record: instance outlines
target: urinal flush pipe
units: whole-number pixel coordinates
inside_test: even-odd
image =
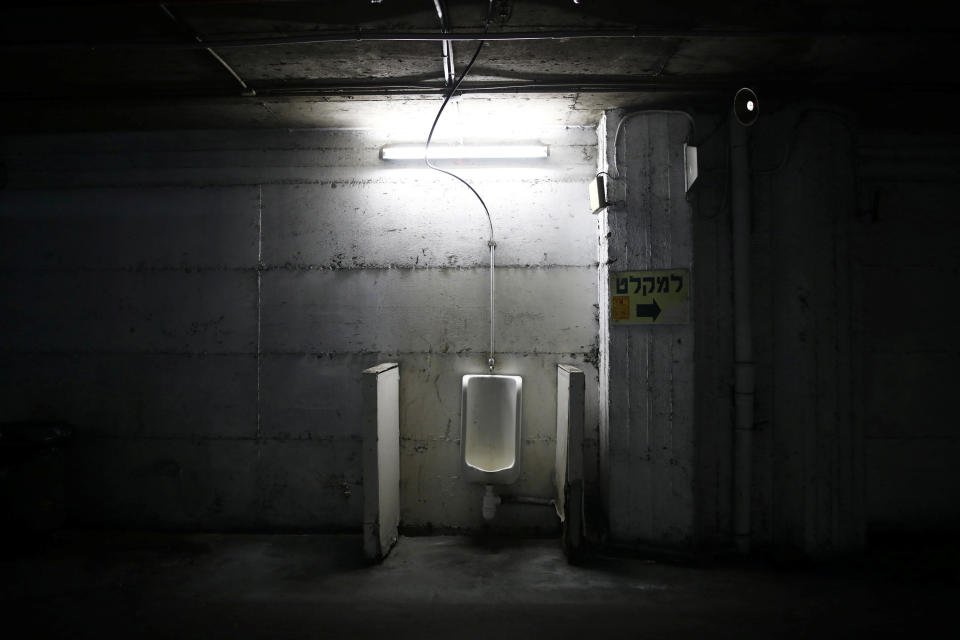
[[[501,501],[500,497],[495,494],[493,485],[487,484],[485,488],[485,493],[482,500],[482,513],[484,520],[490,521],[495,517],[497,506]]]
[[[424,150],[424,161],[427,167],[456,179],[471,191],[477,199],[485,212],[489,225],[489,236],[488,245],[490,252],[490,348],[488,358],[488,366],[491,374],[495,366],[494,351],[494,323],[493,319],[494,287],[494,250],[496,245],[492,220],[489,209],[483,199],[477,191],[468,181],[456,174],[433,164],[430,158],[430,147],[435,130],[444,109],[457,92],[461,84],[474,65],[484,45],[485,41],[481,40],[473,56],[459,77],[447,93],[435,117],[429,132]]]
[[[513,495],[511,494],[497,495],[494,490],[494,486],[488,483],[485,487],[485,492],[482,501],[482,513],[485,520],[492,520],[495,516],[498,505],[505,504],[527,505],[538,506],[546,506],[555,507],[556,503],[555,499],[530,496]]]
[[[495,346],[494,337],[494,294],[495,290],[494,277],[495,253],[496,243],[493,239],[492,232],[493,232],[491,223],[491,236],[488,242],[489,251],[490,299],[490,314],[489,318],[490,342],[488,361],[489,371],[493,372],[495,364],[494,350]]]

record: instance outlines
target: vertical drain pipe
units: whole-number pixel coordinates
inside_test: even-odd
[[[751,545],[752,434],[754,418],[754,366],[752,348],[750,251],[750,199],[750,175],[747,142],[747,129],[731,114],[729,127],[730,137],[730,161],[733,283],[735,358],[735,420],[733,444],[734,486],[733,525],[735,542],[739,553],[749,553]]]

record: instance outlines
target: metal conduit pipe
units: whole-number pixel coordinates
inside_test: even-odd
[[[734,471],[733,530],[736,546],[740,553],[749,553],[751,544],[752,435],[754,416],[754,368],[752,348],[750,250],[750,176],[746,128],[731,114],[729,123],[730,145],[730,172],[731,194],[735,374],[735,420],[733,438],[733,467]]]
[[[458,88],[458,95],[484,93],[552,93],[569,91],[607,93],[638,91],[649,92],[678,92],[707,94],[730,90],[733,84],[725,79],[710,81],[662,81],[642,80],[600,83],[587,80],[564,82],[520,82],[498,83],[481,82],[468,86]],[[358,95],[380,95],[384,94],[407,95],[445,95],[450,89],[433,84],[403,85],[389,83],[343,84],[318,84],[311,86],[294,86],[259,89],[258,95],[266,96]]]
[[[503,494],[499,496],[501,504],[521,504],[543,506],[555,506],[556,502],[554,499],[529,496],[524,496]]]
[[[555,499],[528,496],[508,495],[510,494],[497,495],[492,484],[485,485],[485,491],[482,501],[482,513],[484,520],[490,521],[495,517],[498,506],[502,504],[511,504],[541,506],[548,506],[556,509],[556,503]]]
[[[387,32],[358,30],[347,32],[323,33],[295,36],[209,40],[202,42],[172,41],[7,41],[0,44],[0,49],[75,48],[108,49],[107,48],[181,50],[186,49],[227,48],[314,44],[338,42],[379,41],[503,41],[571,39],[607,39],[611,38],[634,39],[695,38],[751,39],[760,38],[867,38],[902,37],[914,39],[925,39],[933,37],[954,37],[955,33],[947,30],[907,31],[903,30],[861,31],[802,30],[788,31],[669,29],[609,29],[500,32],[496,33],[474,32]]]
[[[640,76],[632,78],[617,77],[613,78],[574,76],[562,81],[478,81],[458,88],[458,95],[473,94],[550,93],[565,92],[600,93],[634,92],[655,93],[679,92],[698,95],[716,95],[736,89],[740,81],[721,76],[669,77]],[[445,95],[450,89],[437,83],[415,83],[399,84],[394,81],[358,83],[324,83],[258,88],[258,96],[299,97],[343,95]],[[849,78],[826,82],[768,79],[764,79],[764,87],[769,91],[796,91],[801,88],[809,91],[828,90],[835,96],[848,92],[865,90],[873,92],[909,90],[916,93],[923,91],[937,92],[941,87],[933,83],[926,84],[901,82],[894,78],[881,82],[873,78]],[[7,99],[17,99],[13,95]]]

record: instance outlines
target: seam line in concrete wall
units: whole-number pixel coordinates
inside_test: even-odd
[[[401,435],[400,441],[405,442],[459,442],[461,438],[457,437],[438,436],[434,437],[412,436],[405,436]],[[551,435],[545,435],[543,436],[532,436],[523,439],[524,443],[528,444],[532,444],[544,442],[551,443],[556,441],[556,437]],[[582,442],[589,443],[596,443],[598,438],[591,438],[585,437]]]
[[[134,442],[152,441],[157,442],[183,442],[200,443],[213,441],[220,442],[309,442],[326,443],[339,442],[362,443],[363,439],[361,435],[316,435],[305,437],[295,437],[267,436],[259,437],[237,436],[206,436],[184,435],[163,436],[149,435],[126,436],[110,435],[89,435],[83,434],[82,443],[127,441]]]
[[[174,130],[189,140],[208,141],[211,134],[241,142],[244,136],[251,139],[267,139],[279,132],[289,135],[295,132],[299,137],[314,134],[351,134],[355,132],[370,132],[381,133],[387,138],[392,132],[382,127],[358,126],[332,126],[330,127],[306,127],[294,129],[270,129],[254,130],[239,128],[231,128],[208,130]],[[35,139],[60,140],[63,136],[49,133],[31,134],[13,134],[9,136],[10,144],[17,141]],[[595,130],[595,125],[565,124],[550,127],[551,130],[564,131],[574,130],[590,133]],[[150,139],[160,141],[166,139],[169,131],[165,130],[148,131],[138,131],[138,140]],[[203,146],[190,147],[196,150],[205,151],[221,151],[225,148],[220,144],[212,145],[208,142],[202,142]],[[76,138],[92,138],[103,137],[103,132],[73,133]],[[235,148],[246,148],[256,150],[262,147],[254,145],[247,147],[230,147],[231,150]],[[292,146],[288,148],[312,148]],[[123,136],[123,132],[112,135]],[[316,148],[326,148],[323,144]],[[265,146],[262,148],[274,148]]]
[[[118,157],[134,153],[151,154],[155,156],[166,157],[207,154],[215,154],[226,158],[228,154],[236,160],[238,154],[250,153],[262,156],[267,153],[314,154],[346,153],[357,156],[366,155],[380,163],[380,152],[383,145],[394,143],[386,136],[382,136],[379,144],[365,144],[355,147],[349,145],[339,146],[269,146],[260,148],[252,146],[239,146],[228,149],[220,148],[188,147],[174,148],[149,147],[142,145],[132,148],[73,151],[58,148],[58,162],[64,163],[82,160]],[[591,150],[596,146],[589,144],[564,144],[548,140],[543,143],[550,146],[551,150]],[[17,149],[11,149],[11,155],[16,154],[18,158],[34,159],[41,158],[48,150],[36,151],[36,147],[25,151],[22,146]],[[313,164],[264,164],[265,167],[303,166],[338,166],[334,164],[311,163]],[[28,170],[41,170],[42,162],[38,161],[36,165],[28,165]],[[182,165],[186,168],[207,167],[211,164],[198,164],[196,165]],[[233,164],[226,167],[247,166],[243,164]],[[542,159],[533,162],[544,163]],[[0,147],[0,152],[6,151]]]
[[[57,274],[66,273],[170,273],[255,272],[260,273],[278,271],[292,272],[303,271],[383,271],[398,270],[421,271],[486,271],[490,268],[487,264],[418,266],[394,263],[378,265],[367,264],[335,266],[316,264],[295,264],[269,265],[261,263],[259,267],[235,267],[217,266],[213,267],[148,266],[124,267],[42,267],[21,268],[16,266],[2,269],[6,273]],[[591,264],[504,264],[495,266],[497,270],[522,270],[526,272],[551,269],[594,269],[598,267],[597,263]]]
[[[466,266],[454,265],[417,266],[409,264],[398,264],[392,263],[383,265],[367,264],[335,266],[310,264],[296,264],[274,265],[265,266],[264,271],[383,271],[396,270],[427,271],[431,270],[444,271],[489,271],[489,264],[464,265]],[[521,270],[525,272],[557,268],[562,269],[588,269],[592,270],[598,267],[598,263],[586,264],[528,264],[496,264],[496,270]]]
[[[269,169],[335,167],[344,167],[343,157],[357,158],[361,161],[360,168],[382,166],[380,156],[382,145],[354,149],[341,147],[328,149],[302,148],[237,149],[229,151],[234,162],[220,166],[202,162],[161,164],[159,168],[196,169],[231,169],[260,168]],[[86,164],[95,170],[102,166],[103,161],[130,155],[134,151],[118,151],[114,152],[93,152],[88,154],[65,152],[58,154],[56,166],[44,165],[41,160],[43,154],[19,154],[18,158],[24,158],[27,162],[18,169],[18,173],[37,173],[55,170],[70,162],[84,158],[90,161]],[[199,155],[212,152],[201,149],[187,149],[174,151],[145,149],[142,153],[154,159],[165,160]],[[591,153],[592,145],[562,145],[545,143],[550,147],[551,156],[567,153]],[[267,162],[256,164],[242,154],[249,154],[264,158],[267,153],[284,154],[285,162]],[[550,159],[528,161],[520,160],[513,163],[523,167],[537,167],[550,166]],[[127,171],[151,168],[151,164],[142,161],[119,168]],[[399,169],[415,166],[418,170],[424,165],[419,161],[397,160]],[[325,161],[316,161],[316,155],[331,153],[344,155]],[[481,161],[464,161],[471,163],[470,168],[485,169]],[[454,161],[448,159],[442,162],[453,165]]]
[[[42,190],[47,192],[104,189],[177,188],[223,188],[261,186],[291,186],[304,185],[333,186],[404,185],[420,182],[419,180],[399,177],[394,180],[378,179],[356,180],[317,180],[295,179],[260,182],[256,179],[245,181],[217,182],[210,176],[202,175],[204,168],[193,169],[178,167],[169,171],[198,171],[198,176],[176,180],[134,180],[121,184],[114,181],[75,183],[56,185],[50,177],[51,171],[17,171],[18,175],[32,175],[41,176]],[[590,174],[568,176],[550,176],[550,182],[556,184],[587,184],[591,178]],[[534,178],[520,175],[515,177],[497,175],[497,184],[527,184],[543,177]],[[15,183],[6,187],[6,191],[38,191],[41,187],[37,184],[18,185]],[[315,166],[292,167],[305,170],[338,169],[340,167]],[[263,167],[236,167],[235,171],[263,172]],[[154,176],[162,170],[144,169],[127,171],[132,173],[136,172],[149,173]],[[109,172],[113,175],[122,175],[126,172],[117,169]],[[290,167],[277,166],[273,168],[279,170],[290,169]],[[74,172],[70,174],[72,180],[77,178],[78,173]],[[480,179],[479,183],[494,181]],[[376,167],[370,167],[370,171],[376,171]]]
[[[372,356],[383,357],[433,355],[438,356],[471,356],[488,353],[486,347],[477,347],[445,352],[441,350],[407,351],[358,350],[354,351],[282,351],[278,350],[249,352],[245,351],[130,350],[26,350],[0,349],[0,357],[41,356],[60,356],[64,357],[87,356],[104,357],[127,356],[168,356],[177,357],[188,356],[201,358],[208,357],[249,357],[286,356],[328,358],[340,356]],[[502,355],[525,357],[534,356],[583,357],[588,360],[594,356],[593,349],[583,351],[497,351]]]

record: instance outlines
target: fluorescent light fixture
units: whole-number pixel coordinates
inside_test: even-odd
[[[429,156],[431,160],[454,159],[543,159],[549,157],[549,148],[545,145],[453,145],[431,144]],[[384,160],[423,160],[425,153],[425,145],[390,145],[382,148],[380,157]]]

